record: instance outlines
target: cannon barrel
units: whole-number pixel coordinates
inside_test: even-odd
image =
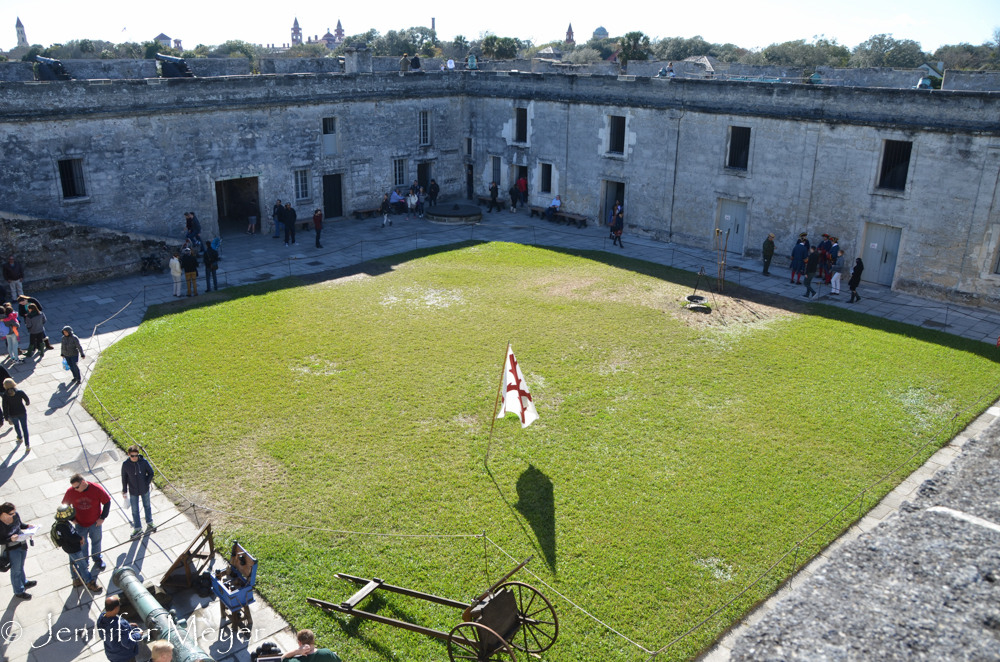
[[[159,53],[156,53],[154,58],[162,62],[168,62],[176,64],[185,63],[184,59],[179,57],[171,56]]]
[[[170,613],[162,607],[142,584],[134,568],[126,565],[116,568],[112,575],[112,580],[121,590],[142,619],[145,625],[151,632],[151,637],[155,639],[165,639],[174,645],[173,662],[213,662],[213,658],[193,643],[188,643],[189,638],[186,628],[176,623]]]

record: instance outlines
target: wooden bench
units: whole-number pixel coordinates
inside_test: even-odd
[[[489,196],[484,195],[480,195],[476,197],[480,203],[480,204],[489,206],[491,199]],[[496,205],[501,209],[503,209],[508,200],[499,197],[496,201]]]
[[[359,220],[363,220],[366,216],[374,218],[376,214],[380,213],[381,205],[370,208],[356,209],[351,213]]]
[[[579,228],[583,228],[587,226],[587,219],[585,216],[560,211],[554,213],[554,218],[561,218],[567,225],[572,222]]]
[[[547,210],[547,207],[529,206],[530,213],[529,217],[536,217],[543,218]]]

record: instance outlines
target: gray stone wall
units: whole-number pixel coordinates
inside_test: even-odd
[[[25,62],[13,61],[11,62],[0,62],[0,82],[34,81],[34,74],[33,63]]]
[[[942,90],[955,91],[1000,91],[1000,71],[980,71],[946,70],[942,84]]]
[[[165,251],[175,249],[181,242],[171,243],[169,239],[71,223],[31,218],[23,215],[0,211],[0,252],[4,255],[15,254],[25,267],[24,289],[29,293],[51,288],[103,280],[136,272],[141,268],[141,257],[160,252],[162,263],[165,268],[167,257]]]
[[[106,79],[118,80],[156,78],[157,74],[156,60],[144,59],[124,59],[112,60],[90,59],[82,59],[78,60],[61,60],[67,72],[77,80]]]
[[[186,59],[187,63],[196,77],[241,76],[251,74],[250,61],[244,57],[236,57],[234,58],[198,58]]]
[[[79,81],[53,84],[0,83],[0,181],[0,207],[55,220],[175,237],[183,236],[182,211],[196,211],[207,239],[218,232],[216,181],[256,177],[261,205],[268,211],[276,198],[294,199],[294,171],[307,171],[309,195],[295,204],[302,216],[323,203],[324,175],[341,175],[345,211],[373,206],[393,184],[393,161],[405,162],[405,183],[414,180],[419,162],[429,162],[445,196],[464,196],[464,166],[474,166],[476,193],[484,193],[492,175],[492,157],[501,159],[501,189],[506,190],[518,166],[527,166],[531,203],[543,205],[558,192],[568,210],[596,219],[603,216],[605,182],[624,182],[627,231],[701,247],[711,247],[722,199],[746,202],[748,212],[742,244],[729,247],[737,253],[755,257],[767,232],[775,232],[782,257],[798,232],[838,234],[849,258],[860,255],[869,223],[901,228],[902,242],[893,281],[897,289],[999,307],[995,269],[1000,252],[1000,93],[950,92],[678,79],[660,80],[512,72],[456,72],[450,75],[401,76],[395,71],[382,74],[328,74],[110,82],[102,86]],[[877,189],[881,151],[887,139],[914,143],[904,192]],[[725,167],[730,126],[751,128],[750,162],[745,172]],[[58,161],[81,158],[88,196],[62,200]],[[607,155],[610,116],[626,117],[625,154]],[[528,142],[514,143],[515,107],[528,109]],[[429,112],[431,144],[419,144],[419,113]],[[322,131],[323,117],[336,117],[337,131],[332,150]],[[540,192],[542,163],[552,165],[552,192]],[[473,138],[474,155],[465,157],[465,138]]]
[[[324,73],[339,73],[343,71],[343,67],[338,57],[325,57],[323,58],[261,58],[260,63],[261,74]]]
[[[535,58],[531,60],[531,72],[536,73],[586,74],[613,75],[617,76],[620,72],[620,68],[617,63],[609,62],[599,62],[583,64],[575,64],[558,62],[551,60]]]
[[[848,68],[818,67],[814,71],[821,77],[823,85],[858,87],[908,89],[917,85],[926,72],[920,69],[866,68]]]

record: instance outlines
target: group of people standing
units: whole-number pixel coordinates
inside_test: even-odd
[[[400,214],[406,213],[406,219],[409,220],[411,214],[416,218],[423,218],[426,208],[437,206],[437,199],[440,193],[440,188],[435,179],[431,179],[427,190],[420,186],[418,180],[414,180],[404,196],[399,189],[394,189],[384,195],[379,207],[379,212],[383,215],[382,227],[391,226],[392,222],[388,215],[393,212]]]
[[[821,242],[817,246],[810,245],[807,232],[801,232],[791,252],[791,271],[790,284],[806,285],[806,291],[802,296],[812,300],[819,295],[812,286],[814,281],[818,277],[831,288],[830,295],[840,295],[842,275],[849,273],[848,287],[851,293],[850,304],[862,300],[857,292],[864,266],[862,259],[857,257],[853,266],[849,266],[845,258],[845,252],[840,247],[838,237],[823,233]],[[769,269],[775,251],[774,234],[770,233],[762,245],[763,275],[770,276]]]

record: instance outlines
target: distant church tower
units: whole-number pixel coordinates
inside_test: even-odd
[[[302,43],[302,31],[299,25],[296,17],[294,21],[293,26],[291,32],[291,42],[292,46],[301,45]]]
[[[566,33],[565,43],[571,45],[575,44],[574,35],[572,28],[572,24],[570,22],[568,29]]]
[[[18,16],[16,23],[17,44],[17,48],[29,49],[29,44],[26,38],[26,35],[24,27]]]
[[[345,37],[344,30],[341,25],[341,21],[338,19],[337,27],[334,32],[335,42],[338,45],[343,42]]]

